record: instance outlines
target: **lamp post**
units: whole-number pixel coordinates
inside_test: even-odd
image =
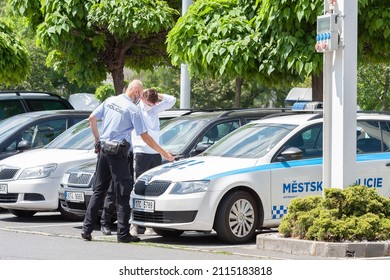
[[[190,107],[190,90],[191,88],[190,81],[187,64],[181,64],[181,68],[180,89],[180,108],[183,109],[189,109]],[[182,0],[182,17],[188,9],[192,2],[191,0]]]

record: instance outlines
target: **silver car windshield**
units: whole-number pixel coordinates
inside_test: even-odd
[[[47,145],[44,147],[47,149],[66,149],[85,150],[89,150],[94,148],[94,138],[92,133],[90,127],[88,120],[84,120],[72,126],[57,137]],[[98,121],[98,126],[100,123]]]
[[[8,136],[13,134],[22,126],[27,123],[31,120],[31,118],[23,116],[13,116],[15,117],[10,117],[0,121],[0,140],[8,138]]]
[[[296,125],[278,124],[263,124],[250,123],[240,128],[239,128],[226,136],[217,142],[203,153],[201,155],[208,156],[232,157],[239,158],[259,158],[265,155],[283,138],[296,127]]]
[[[181,154],[187,145],[210,120],[202,118],[195,118],[193,119],[175,119],[164,123],[161,128],[159,141],[161,146],[172,154]]]

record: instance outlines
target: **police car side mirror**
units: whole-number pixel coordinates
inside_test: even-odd
[[[300,149],[295,147],[291,147],[283,151],[276,159],[278,161],[282,161],[297,160],[302,158],[303,156],[303,151]]]
[[[17,150],[18,150],[22,151],[27,150],[31,148],[31,143],[25,140],[20,141],[17,145]]]
[[[211,146],[213,144],[199,143],[198,143],[195,148],[193,152],[192,151],[191,156],[194,156],[199,154],[203,152]]]

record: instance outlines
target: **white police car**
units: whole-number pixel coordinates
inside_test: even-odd
[[[149,171],[140,176],[131,195],[132,223],[154,228],[157,233],[163,236],[178,236],[185,231],[210,231],[214,229],[223,242],[232,243],[245,243],[253,238],[257,229],[278,226],[282,217],[287,213],[288,206],[292,198],[313,195],[321,195],[324,188],[322,177],[322,141],[323,123],[322,113],[317,114],[298,114],[268,118],[252,122],[236,130],[220,140],[200,156],[166,164]],[[390,193],[390,151],[390,114],[359,114],[357,125],[357,159],[356,182],[376,189],[380,195],[388,197]]]

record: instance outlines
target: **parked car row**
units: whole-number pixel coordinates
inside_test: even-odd
[[[184,113],[180,116],[164,121],[161,126],[160,141],[161,146],[175,155],[177,159],[190,157],[200,153],[210,146],[219,139],[241,126],[253,120],[273,114],[278,114],[285,113],[287,109],[241,109],[237,110],[223,110],[211,111],[187,110],[189,111],[178,110],[174,113]],[[59,191],[59,197],[62,210],[83,217],[92,194],[92,189],[93,177],[96,164],[96,159],[75,167],[66,172],[61,184]],[[166,111],[171,117],[174,111]]]
[[[243,109],[209,112],[183,111],[171,113],[182,115],[165,121],[161,125],[160,144],[177,157],[177,161],[167,163],[146,172],[137,180],[131,195],[132,223],[153,229],[162,236],[173,237],[190,230],[205,232],[215,230],[222,241],[229,243],[243,243],[251,240],[257,231],[265,227],[276,227],[287,211],[292,198],[310,195],[320,195],[324,187],[322,183],[322,113],[293,112],[283,109]],[[0,206],[19,217],[32,216],[38,211],[59,211],[68,220],[80,220],[84,215],[91,196],[96,162],[93,137],[87,119],[72,126],[43,147],[14,155],[0,161]],[[357,121],[357,183],[377,189],[380,195],[390,196],[390,179],[387,175],[387,164],[390,159],[390,115],[375,113],[359,113]]]
[[[65,171],[74,166],[95,158],[94,147],[94,140],[90,128],[88,120],[83,120],[66,130],[43,148],[35,149],[9,157],[0,161],[0,207],[7,209],[16,216],[21,217],[32,216],[38,211],[54,211],[58,210],[67,218],[71,219],[74,217],[63,211],[59,204],[58,193],[58,189]]]

